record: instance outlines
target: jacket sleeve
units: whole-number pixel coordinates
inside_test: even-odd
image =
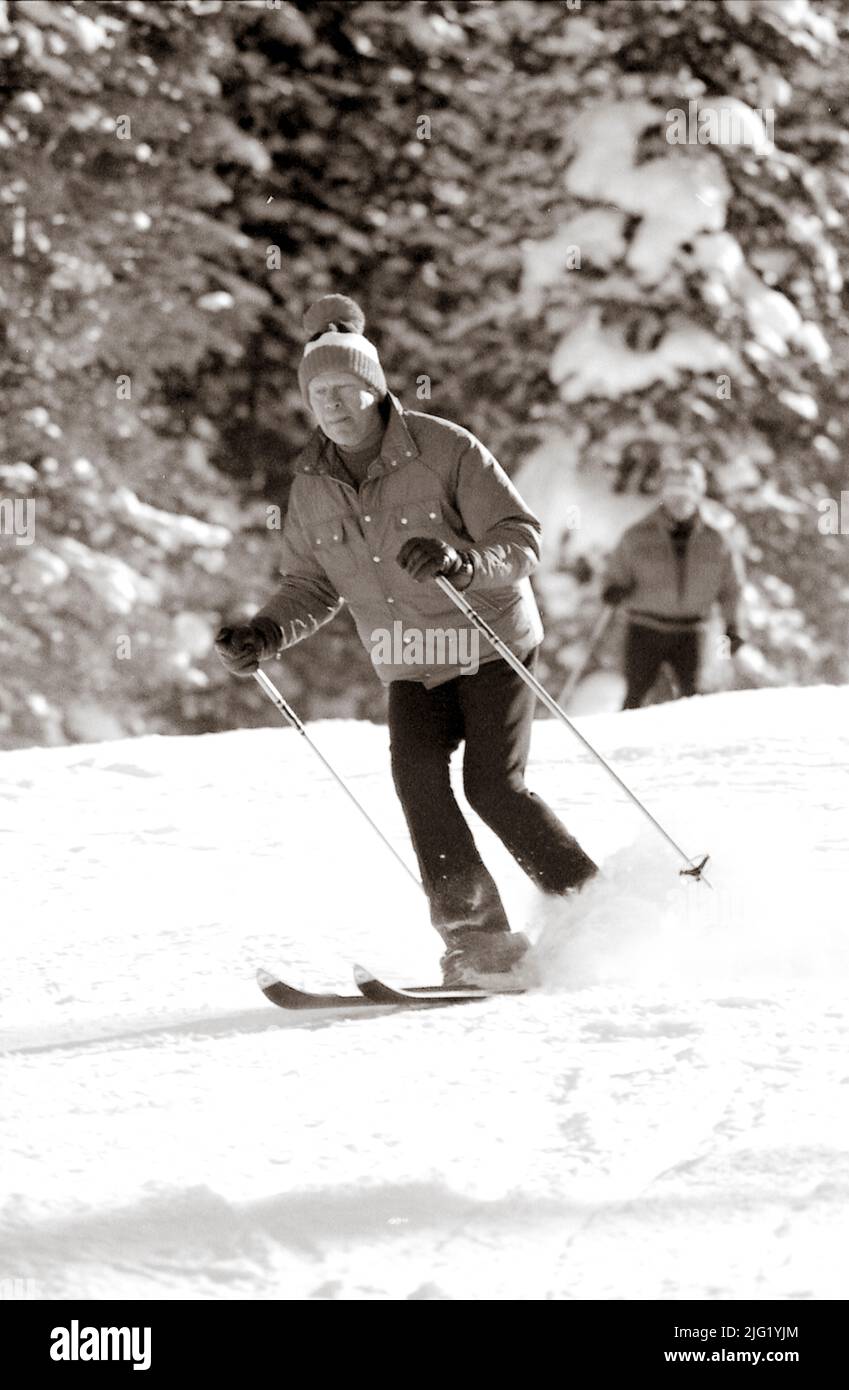
[[[507,586],[530,575],[538,564],[540,555],[541,523],[525,504],[504,470],[489,451],[473,437],[462,452],[458,461],[455,490],[456,504],[466,531],[476,545],[466,552],[473,566],[473,576],[465,590],[469,592]]]
[[[607,596],[610,591],[633,589],[636,585],[636,577],[633,571],[632,558],[633,549],[630,534],[626,531],[608,557],[602,583],[602,597],[604,602],[608,602]]]
[[[279,625],[283,633],[282,650],[311,635],[334,617],[344,604],[316,557],[299,512],[293,486],[282,536],[282,554],[279,568],[283,581],[272,597],[254,617],[268,617]]]
[[[722,580],[717,596],[727,631],[740,633],[742,598],[743,587],[745,582],[745,573],[742,557],[730,545],[726,545]]]

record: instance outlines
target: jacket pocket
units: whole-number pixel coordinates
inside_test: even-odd
[[[542,640],[543,630],[537,607],[532,593],[514,590],[490,592],[486,596],[472,592],[469,601],[479,612],[481,617],[488,622],[499,637],[510,647],[536,645]]]
[[[360,538],[355,520],[347,516],[340,516],[335,518],[314,523],[310,534],[315,555],[320,564],[331,573],[350,569],[356,562],[356,556],[352,544],[353,539]]]
[[[481,593],[471,592],[469,600],[474,607],[479,607],[483,617],[503,617],[523,601],[523,593],[512,588]]]
[[[441,498],[428,501],[410,501],[395,511],[394,521],[396,529],[409,535],[430,535],[443,529],[443,506]]]

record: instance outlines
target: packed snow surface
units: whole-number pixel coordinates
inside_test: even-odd
[[[484,827],[476,830],[515,924],[537,938],[545,985],[536,993],[445,1009],[336,1019],[282,1013],[261,998],[253,977],[260,964],[305,987],[348,989],[354,959],[401,983],[435,980],[439,947],[420,894],[295,732],[274,728],[192,738],[155,738],[0,754],[0,845],[4,851],[0,991],[0,1289],[23,1298],[382,1299],[845,1299],[849,1216],[849,1062],[846,1051],[847,903],[849,899],[849,700],[843,688],[729,693],[578,721],[581,729],[692,858],[710,851],[710,887],[679,876],[677,857],[580,744],[553,720],[537,722],[528,777],[602,865],[603,878],[571,904],[542,899]],[[313,726],[311,734],[405,857],[411,854],[389,774],[386,728],[341,721]]]

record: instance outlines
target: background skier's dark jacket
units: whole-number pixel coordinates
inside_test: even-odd
[[[475,572],[465,594],[502,639],[522,658],[542,639],[542,626],[528,577],[538,564],[541,526],[490,452],[468,431],[448,420],[405,409],[390,395],[391,411],[379,454],[358,491],[343,479],[332,444],[318,429],[298,459],[282,539],[282,585],[257,616],[271,617],[282,627],[285,647],[311,634],[348,602],[365,648],[372,654],[380,680],[415,679],[431,687],[460,674],[469,666],[442,664],[388,664],[376,657],[376,632],[391,631],[396,621],[424,632],[442,629],[450,636],[472,626],[432,581],[416,582],[395,562],[400,548],[409,536],[436,536],[471,554]],[[480,639],[480,662],[496,658],[484,638]],[[468,636],[458,650],[468,650]]]
[[[739,611],[743,581],[742,562],[721,532],[698,514],[681,563],[677,559],[670,534],[674,524],[661,506],[645,518],[627,529],[609,558],[604,581],[604,588],[633,586],[624,605],[625,611],[635,621],[651,625],[652,617],[661,620],[654,625],[664,627],[676,619],[693,618],[705,622],[715,601],[719,603],[727,629],[739,630]]]

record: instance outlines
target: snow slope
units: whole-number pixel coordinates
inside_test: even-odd
[[[674,856],[575,741],[552,720],[537,723],[529,777],[603,864],[605,878],[568,909],[538,897],[484,827],[478,832],[515,922],[539,936],[546,983],[540,993],[449,1010],[333,1021],[285,1015],[265,1003],[252,981],[256,964],[273,965],[306,986],[348,986],[348,962],[358,958],[403,981],[434,977],[438,950],[419,894],[292,731],[275,729],[4,753],[0,758],[3,954],[0,982],[0,1287],[37,1297],[314,1299],[845,1298],[849,1209],[846,904],[849,887],[849,704],[845,688],[730,693],[581,721],[581,728],[692,855],[710,850],[712,890],[680,878]],[[385,729],[339,721],[311,732],[406,855],[406,836],[389,777]]]

